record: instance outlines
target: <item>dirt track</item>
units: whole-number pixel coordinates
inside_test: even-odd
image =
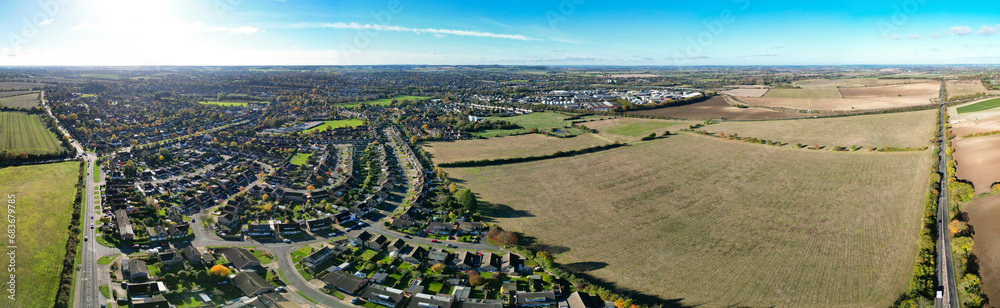
[[[730,120],[750,120],[773,119],[803,118],[808,116],[807,114],[778,112],[773,110],[761,108],[739,108],[729,105],[722,97],[716,96],[702,102],[690,105],[625,112],[629,114],[661,116],[690,119],[715,119],[724,118]]]

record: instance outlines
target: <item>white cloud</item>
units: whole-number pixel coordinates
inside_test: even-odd
[[[920,39],[921,37],[920,35],[916,34],[910,34],[905,37],[907,37],[913,39]]]
[[[335,23],[328,23],[318,24],[302,23],[289,25],[290,28],[326,28],[341,29],[364,30],[403,32],[411,32],[418,34],[429,33],[435,35],[447,35],[466,36],[504,39],[528,41],[531,40],[537,40],[523,35],[515,34],[503,34],[477,31],[473,30],[442,29],[426,28],[414,28],[373,24],[359,24],[354,22],[348,23],[339,22]]]
[[[982,25],[980,29],[979,30],[979,34],[984,35],[991,35],[997,33],[998,30],[997,27]]]
[[[897,40],[901,38],[897,35],[893,35],[889,37],[892,38],[890,39]]]
[[[438,38],[442,38],[447,36],[445,34],[435,33],[434,32],[433,36]]]
[[[957,35],[963,36],[972,33],[972,29],[970,27],[966,26],[954,26],[950,28],[951,32]]]
[[[45,25],[51,24],[56,19],[48,19],[41,21],[40,24]]]
[[[152,31],[164,33],[181,33],[185,34],[213,32],[223,32],[231,34],[252,34],[263,30],[256,27],[249,26],[233,27],[206,27],[202,22],[187,23],[172,21],[159,24],[156,28],[145,28],[137,26],[136,28],[130,28],[129,24],[116,21],[111,22],[93,23],[88,21],[70,28],[74,31],[107,32],[111,33],[118,32]]]

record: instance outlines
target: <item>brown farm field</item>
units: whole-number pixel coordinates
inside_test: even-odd
[[[631,111],[625,112],[629,114],[659,116],[688,119],[716,119],[723,118],[733,120],[750,120],[773,119],[801,118],[809,115],[798,113],[792,113],[782,112],[761,108],[740,108],[729,105],[721,96],[715,96],[705,101],[689,105],[643,110]]]
[[[761,97],[765,95],[769,90],[765,88],[742,88],[740,89],[736,89],[728,90],[720,92],[721,93],[730,95],[734,96],[747,97]]]
[[[979,93],[1000,94],[1000,91],[988,91],[980,80],[946,80],[946,87],[949,97],[972,94]]]
[[[439,141],[422,143],[423,148],[430,154],[434,162],[438,163],[474,160],[522,157],[551,154],[558,151],[573,150],[602,145],[613,142],[591,134],[583,134],[569,138],[562,138],[552,137],[540,134],[526,134],[514,136],[497,137],[485,139],[447,141]]]
[[[666,131],[676,132],[681,129],[686,129],[692,124],[701,123],[696,121],[680,121],[649,119],[632,118],[616,118],[611,119],[579,123],[588,128],[597,130],[599,135],[613,141],[626,142],[636,141],[652,133],[657,135],[661,135]]]
[[[767,96],[759,98],[748,97],[740,99],[749,104],[759,106],[778,107],[805,110],[834,110],[873,109],[892,108],[925,105],[930,103],[929,99],[936,97],[940,86],[940,82],[925,82],[921,83],[868,87],[838,88],[843,98],[799,97],[771,97]]]
[[[0,97],[0,105],[7,107],[21,108],[28,109],[39,106],[39,94],[36,92],[32,93],[14,96],[4,97]]]
[[[0,90],[23,90],[40,89],[47,85],[42,83],[22,82],[0,82]]]
[[[987,298],[994,299],[1000,298],[1000,194],[995,194],[987,197],[976,199],[963,205],[962,209],[968,214],[970,224],[974,230],[974,243],[972,251],[978,258],[982,283],[981,287]],[[992,304],[988,306],[997,306]]]
[[[952,142],[955,149],[954,156],[957,166],[956,177],[960,179],[969,181],[973,184],[976,194],[989,192],[993,183],[1000,182],[1000,151],[995,150],[1000,147],[1000,135],[959,139]]]
[[[499,166],[445,169],[456,181],[478,193],[487,204],[488,216],[497,218],[504,228],[525,233],[523,244],[556,252],[557,262],[568,268],[655,298],[646,300],[675,301],[684,306],[711,306],[888,307],[907,287],[916,251],[916,240],[931,157],[929,152],[868,153],[801,150],[745,143],[691,134],[680,135],[587,155]]]
[[[986,98],[959,105],[948,107],[948,111],[950,119],[949,121],[956,136],[961,137],[971,134],[988,132],[1000,130],[1000,108],[993,108],[985,110],[963,113],[958,113],[958,108],[969,106],[985,101],[991,100],[994,98]]]
[[[925,110],[923,111],[843,117],[752,122],[729,121],[706,126],[701,129],[714,133],[723,132],[727,134],[735,133],[744,137],[753,137],[778,141],[794,144],[799,143],[810,145],[817,144],[828,147],[835,146],[914,147],[929,146],[936,123],[937,110]]]

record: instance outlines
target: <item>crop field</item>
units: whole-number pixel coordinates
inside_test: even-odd
[[[1000,93],[1000,91],[988,91],[980,80],[946,80],[945,82],[949,97],[979,93],[986,93],[995,94]]]
[[[487,120],[500,121],[506,121],[522,126],[518,129],[506,130],[501,129],[489,130],[473,133],[477,137],[489,138],[529,132],[530,128],[535,128],[540,132],[553,132],[559,135],[570,136],[582,134],[583,130],[571,127],[571,121],[564,120],[572,116],[554,112],[534,112],[529,114],[506,117],[488,117]],[[598,118],[602,118],[598,116],[589,116],[581,119]]]
[[[322,124],[313,128],[303,131],[306,132],[321,132],[325,131],[329,129],[334,129],[344,127],[357,127],[362,125],[365,123],[359,119],[343,119],[341,120],[326,121]]]
[[[844,98],[828,98],[806,97],[795,98],[785,97],[770,97],[766,95],[761,98],[746,97],[740,99],[752,105],[807,110],[859,110],[906,107],[930,104],[930,99],[937,97],[940,82],[924,82],[916,83],[884,86],[840,88],[839,92]],[[837,91],[839,89],[827,88]]]
[[[0,168],[0,192],[6,200],[8,195],[14,195],[15,204],[17,260],[16,268],[17,282],[17,303],[13,307],[52,307],[58,288],[68,234],[67,227],[70,222],[79,167],[79,162],[66,162],[64,163]]]
[[[963,106],[956,108],[958,114],[967,113],[988,110],[1000,106],[1000,98],[995,98],[993,99],[987,100],[972,104]]]
[[[734,89],[720,92],[720,93],[734,96],[745,97],[761,97],[765,95],[769,90],[765,88],[742,88],[740,89]]]
[[[16,96],[4,97],[0,97],[0,105],[7,107],[21,108],[28,109],[39,106],[39,93],[30,93]]]
[[[1000,130],[1000,108],[986,108],[1000,101],[995,99],[984,99],[986,100],[975,101],[958,106],[948,107],[948,111],[953,132],[960,138],[969,134],[982,133]],[[968,111],[963,113],[959,113],[959,109],[965,111],[967,107],[975,107],[972,109],[978,111]],[[979,105],[984,102],[991,102],[986,105]]]
[[[579,124],[591,129],[596,129],[599,135],[615,141],[626,142],[636,141],[652,133],[659,135],[668,130],[675,133],[681,129],[687,129],[691,124],[700,123],[693,121],[672,121],[651,119],[629,118],[615,118],[611,119],[579,123]]]
[[[762,97],[773,98],[794,98],[798,99],[805,98],[824,98],[837,99],[842,98],[840,93],[833,87],[804,87],[801,89],[771,89]]]
[[[810,145],[835,146],[914,147],[929,146],[935,129],[937,110],[925,110],[923,111],[843,117],[754,122],[741,122],[729,121],[706,126],[700,129],[715,133],[722,132],[729,134],[735,133],[744,137],[753,137],[785,142],[793,144],[800,143]]]
[[[981,279],[981,287],[987,298],[994,299],[1000,298],[1000,194],[996,194],[983,198],[974,200],[963,205],[962,210],[968,213],[969,223],[974,230],[974,243],[972,251],[978,257]]]
[[[24,95],[25,94],[34,93],[37,91],[23,90],[12,90],[10,91],[0,91],[0,98],[7,97]]]
[[[22,82],[0,82],[0,90],[25,90],[40,89],[46,85],[42,83]]]
[[[957,165],[956,176],[957,178],[969,181],[973,184],[976,194],[984,193],[990,191],[990,186],[996,182],[1000,182],[1000,152],[996,151],[1000,144],[1000,135],[990,136],[960,139],[953,142],[955,150],[954,155]]]
[[[718,119],[722,118],[732,120],[752,120],[802,118],[808,116],[807,114],[782,112],[761,108],[740,108],[729,105],[722,97],[716,96],[705,101],[693,104],[680,106],[643,110],[631,111],[625,112],[629,114],[658,116],[687,119]]]
[[[33,115],[21,112],[0,112],[0,150],[12,150],[16,152],[24,152],[30,154],[35,154],[48,153],[62,151],[61,143],[55,135],[47,129],[41,121],[38,115]]]
[[[390,105],[392,100],[394,99],[398,101],[409,100],[429,99],[429,96],[416,96],[407,95],[403,96],[396,96],[392,98],[383,99],[351,103],[345,104],[341,104],[338,106],[347,107],[356,107],[362,103],[373,105],[378,105],[385,106]]]
[[[504,228],[526,234],[530,245],[555,252],[558,264],[632,290],[688,306],[715,306],[887,307],[907,288],[915,254],[921,207],[931,161],[930,152],[869,153],[812,151],[743,143],[690,134],[681,135],[592,154],[509,165],[474,168],[446,168],[447,172],[477,193],[486,202],[487,216],[497,217]]]
[[[888,79],[866,78],[845,78],[843,79],[813,79],[801,81],[797,81],[795,84],[804,88],[807,87],[839,87],[843,88],[858,87],[870,87],[892,85],[903,84],[920,83],[927,82],[927,80],[915,79]]]
[[[584,134],[570,138],[560,138],[537,134],[522,135],[472,140],[440,141],[422,143],[423,148],[429,153],[435,163],[440,163],[460,161],[534,156],[551,154],[558,151],[574,150],[607,144],[609,142],[592,134]]]

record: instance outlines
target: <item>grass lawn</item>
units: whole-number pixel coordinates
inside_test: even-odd
[[[25,113],[23,112],[0,112],[0,150],[11,150],[17,153],[24,152],[28,154],[38,154],[58,152],[64,150],[58,137],[46,128],[39,115]]]
[[[111,263],[115,258],[116,257],[103,256],[101,257],[100,257],[97,263],[100,265],[106,265]]]
[[[492,117],[486,118],[492,121],[507,121],[523,127],[518,129],[506,130],[498,129],[479,132],[472,134],[480,137],[489,138],[529,132],[530,128],[535,128],[540,132],[552,132],[552,128],[560,131],[555,133],[562,136],[571,136],[583,133],[582,130],[565,126],[570,126],[570,121],[563,121],[571,116],[554,112],[535,112],[529,114],[507,117]]]
[[[300,296],[305,299],[315,304],[317,304],[319,303],[305,295],[301,292],[296,290],[295,292]]]
[[[988,100],[973,104],[957,108],[956,110],[959,114],[980,111],[991,109],[1000,106],[1000,98],[996,98],[994,99]]]
[[[99,182],[100,180],[100,164],[95,164],[94,167],[93,178],[94,182]],[[96,186],[95,189],[96,191]]]
[[[674,122],[652,121],[646,122],[636,122],[610,128],[606,131],[613,134],[637,137],[648,135],[650,130],[660,130],[678,124]],[[661,131],[656,131],[658,135],[662,133]]]
[[[336,290],[334,290],[329,293],[329,294],[341,300],[343,300],[345,299],[345,295]]]
[[[82,98],[94,97],[97,95],[91,94],[83,94],[79,97]]]
[[[298,272],[306,281],[312,280],[313,276],[305,271],[300,269]]]
[[[16,224],[16,237],[14,245],[18,246],[16,251],[17,299],[19,307],[51,307],[54,303],[66,252],[65,248],[68,237],[67,227],[70,223],[79,167],[78,161],[61,163],[0,168],[0,195],[4,196],[4,203],[14,200]],[[6,231],[8,224],[5,219],[1,225]],[[16,196],[11,199],[9,195]]]
[[[344,119],[340,120],[326,121],[320,125],[310,129],[304,131],[305,133],[312,132],[322,132],[330,129],[334,129],[344,127],[357,127],[363,125],[363,121],[359,119]]]
[[[361,259],[367,261],[371,261],[377,254],[375,251],[371,250],[365,250],[363,254],[361,255]]]
[[[264,251],[257,249],[252,249],[252,254],[259,259],[262,265],[271,263],[273,260],[273,258],[264,255]]]
[[[308,159],[314,153],[297,153],[290,159],[290,163],[294,165],[300,166],[305,165]]]
[[[109,287],[106,285],[100,285],[99,288],[100,291],[105,298],[110,299],[111,299]]]
[[[394,99],[398,101],[409,100],[427,99],[431,97],[425,96],[411,96],[408,95],[404,96],[398,96],[391,98],[375,100],[361,102],[357,102],[338,105],[344,107],[356,107],[363,103],[371,105],[378,105],[385,106],[390,105],[392,100]]]
[[[441,282],[437,282],[435,281],[436,282],[431,282],[428,286],[427,291],[431,294],[436,294],[440,292],[443,285]]]
[[[149,275],[155,277],[160,278],[160,270],[155,266],[151,264],[146,264]]]
[[[294,263],[298,263],[301,259],[309,255],[312,251],[312,247],[308,246],[307,246],[296,250],[290,254]]]

